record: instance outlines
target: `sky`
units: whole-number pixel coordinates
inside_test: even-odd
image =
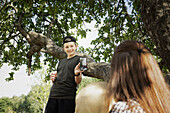
[[[15,79],[9,82],[6,81],[5,78],[9,77],[9,73],[11,72],[12,66],[7,66],[9,65],[5,64],[0,68],[0,98],[3,97],[10,97],[10,98],[14,96],[21,96],[22,94],[27,95],[31,89],[31,86],[35,84],[36,79],[35,75],[39,76],[38,75],[38,72],[40,71],[35,72],[35,74],[28,76],[28,73],[26,71],[26,65],[23,65],[20,69],[20,70],[15,72],[14,78]],[[91,32],[88,32],[86,38],[84,39],[79,38],[78,41],[79,46],[83,46],[84,48],[91,47],[90,43],[93,39],[97,38],[97,34],[98,34],[97,28],[95,28],[93,27],[95,23],[95,22],[90,23],[92,24],[85,24],[84,27],[86,28],[90,28],[91,30]]]

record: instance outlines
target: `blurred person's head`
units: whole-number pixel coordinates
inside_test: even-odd
[[[170,112],[170,109],[168,108],[169,100],[169,90],[166,84],[161,71],[155,59],[145,45],[139,42],[135,41],[126,41],[122,43],[116,48],[111,61],[111,75],[108,86],[108,90],[107,94],[108,98],[108,102],[110,105],[111,100],[115,98],[115,101],[125,101],[130,102],[129,100],[133,99],[140,103],[141,107],[147,112],[158,113]]]

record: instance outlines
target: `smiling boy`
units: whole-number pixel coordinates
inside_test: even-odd
[[[77,46],[75,38],[71,36],[66,36],[63,41],[64,47],[63,47],[68,57],[60,61],[58,66],[57,69],[57,73],[51,75],[50,79],[52,80],[53,84],[53,85],[50,92],[48,103],[47,102],[45,113],[74,113],[75,111],[75,99],[77,88],[76,90],[77,85],[81,82],[82,78],[82,72],[84,71],[80,71],[80,66],[79,62],[80,56],[77,56],[76,53]]]

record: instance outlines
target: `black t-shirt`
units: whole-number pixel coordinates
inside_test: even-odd
[[[61,99],[74,99],[76,94],[77,88],[76,90],[77,85],[75,81],[75,75],[74,70],[75,66],[79,63],[79,59],[80,57],[76,55],[76,56],[73,57],[68,59],[66,58],[60,61],[57,69],[57,73],[58,75],[55,80],[50,92],[50,98]]]

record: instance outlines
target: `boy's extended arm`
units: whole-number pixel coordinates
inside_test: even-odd
[[[81,72],[79,76],[75,76],[75,81],[78,85],[81,81],[82,79],[82,74]]]

